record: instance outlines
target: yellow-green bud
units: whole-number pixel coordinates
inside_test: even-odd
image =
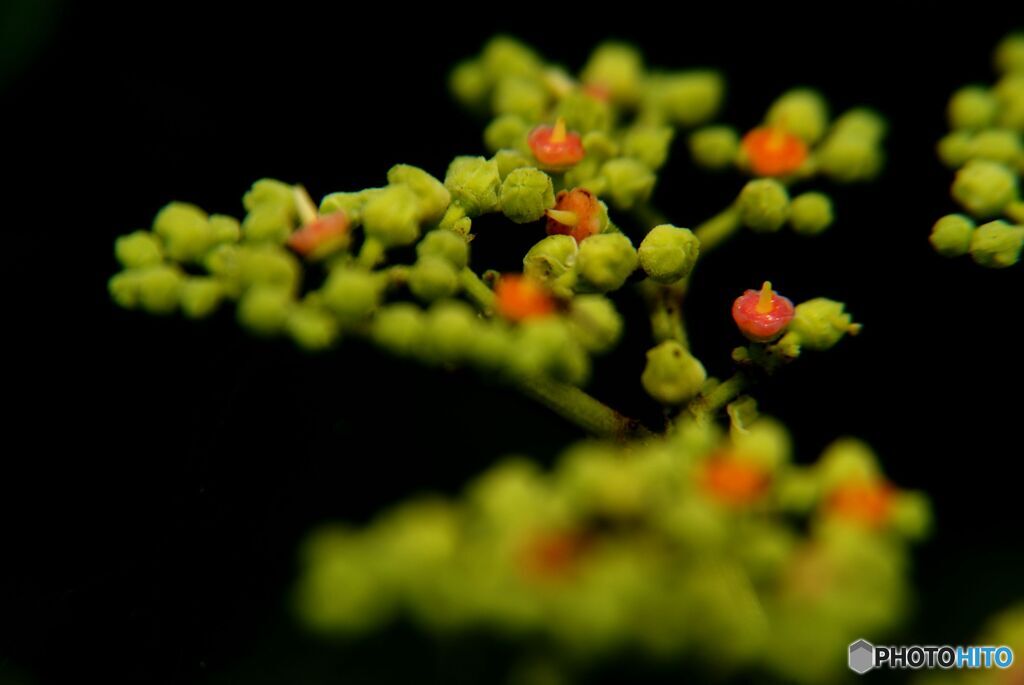
[[[141,230],[118,237],[115,242],[115,255],[119,263],[128,268],[137,268],[160,263],[163,259],[163,250],[159,239],[148,231]]]
[[[213,277],[187,277],[180,287],[180,304],[182,312],[188,317],[195,319],[204,318],[212,314],[219,306],[225,294],[223,286]]]
[[[469,354],[473,364],[485,370],[502,370],[506,368],[509,360],[514,354],[514,337],[508,326],[499,319],[485,322],[479,322],[475,332],[473,344]]]
[[[1017,180],[1012,171],[1003,165],[985,160],[970,160],[956,174],[952,187],[952,196],[975,217],[988,217],[998,215],[1003,207],[1017,198]]]
[[[528,77],[537,77],[543,72],[543,62],[532,49],[520,42],[510,37],[501,35],[493,38],[485,45],[481,55],[481,59],[483,66],[491,80],[496,82],[500,79],[513,76]]]
[[[1024,225],[1024,200],[1015,200],[1004,207],[1003,211],[1010,221],[1014,223]]]
[[[686,127],[695,126],[711,118],[719,108],[724,92],[724,81],[719,73],[712,71],[699,71],[694,71],[655,75],[648,79],[645,97],[645,108],[649,108],[672,123]]]
[[[246,216],[242,224],[242,234],[245,240],[251,242],[266,242],[279,245],[284,244],[292,232],[295,225],[294,213],[284,205],[269,203],[256,205]]]
[[[464,106],[469,109],[482,109],[486,103],[491,86],[489,77],[482,65],[477,60],[467,60],[458,64],[452,71],[449,77],[449,87],[454,97]]]
[[[664,164],[668,157],[669,151],[674,135],[674,129],[668,126],[646,125],[640,124],[627,129],[623,137],[622,148],[623,155],[638,159],[651,169],[658,169]]]
[[[280,247],[271,245],[245,246],[234,254],[235,264],[231,264],[232,257],[227,255],[227,250],[219,252],[218,257],[226,257],[222,263],[225,268],[223,274],[228,281],[235,277],[242,288],[256,284],[272,285],[281,289],[294,292],[298,285],[303,270],[294,255]],[[220,275],[210,264],[217,266],[215,258],[207,262],[211,272]]]
[[[314,304],[304,302],[297,305],[290,310],[285,325],[286,330],[293,340],[301,347],[310,351],[318,351],[331,347],[338,338],[339,328],[338,323],[331,314]]]
[[[526,146],[526,138],[530,128],[529,124],[516,114],[507,114],[495,118],[487,126],[484,131],[484,142],[488,150],[495,152],[504,149],[517,150],[524,150]]]
[[[422,169],[410,165],[400,164],[392,167],[388,172],[387,177],[389,184],[396,185],[404,184],[414,191],[419,201],[419,220],[424,223],[432,223],[440,220],[451,201],[451,194],[440,181]]]
[[[331,271],[321,291],[324,305],[337,315],[342,324],[347,325],[356,323],[367,318],[377,309],[380,304],[385,284],[379,274],[359,269],[338,266]]]
[[[1004,129],[989,129],[979,132],[970,140],[969,155],[971,159],[984,159],[1005,164],[1011,167],[1015,165],[1017,161],[1024,158],[1024,151],[1019,134],[1015,131]]]
[[[613,115],[609,103],[589,96],[581,91],[573,91],[566,94],[559,102],[555,110],[555,115],[564,118],[568,129],[584,134],[595,132],[607,132],[611,127]]]
[[[173,202],[163,207],[154,219],[153,232],[162,238],[166,254],[173,260],[184,262],[197,260],[213,245],[213,241],[207,214],[199,208],[187,203]]]
[[[283,207],[291,214],[295,214],[295,198],[293,186],[274,179],[262,179],[255,182],[243,197],[243,205],[249,213],[258,207],[271,205]]]
[[[994,88],[995,95],[1000,105],[1000,110],[997,121],[1000,126],[1019,131],[1024,131],[1024,72],[1018,72],[1008,74],[999,80]]]
[[[513,357],[510,362],[519,373],[552,377],[561,381],[577,385],[583,383],[589,374],[590,366],[588,357],[574,338],[567,323],[558,318],[546,318],[525,321],[515,330],[516,338]]]
[[[452,161],[447,171],[445,183],[453,198],[465,211],[470,217],[499,210],[499,195],[501,180],[497,164],[492,160],[487,160],[483,157],[459,156]]]
[[[1024,242],[1024,226],[1013,226],[1001,220],[996,220],[979,226],[975,229],[971,238],[970,253],[973,260],[980,265],[991,268],[1006,268],[1018,262]]]
[[[216,214],[209,216],[209,228],[212,240],[215,244],[230,243],[237,242],[241,234],[239,221],[231,216]]]
[[[649,199],[653,191],[657,179],[649,167],[639,160],[627,157],[622,157],[607,161],[601,168],[601,176],[607,181],[607,192],[612,202],[618,209],[627,210]]]
[[[970,158],[972,149],[972,133],[965,131],[954,131],[941,138],[937,145],[938,155],[943,164],[951,168],[959,168]]]
[[[887,130],[887,124],[884,118],[873,110],[866,108],[853,108],[844,113],[833,122],[830,135],[839,137],[859,139],[872,144],[878,143],[883,137]]]
[[[139,273],[141,269],[127,269],[117,273],[108,280],[108,293],[117,305],[126,309],[135,309],[139,303]]]
[[[439,256],[426,255],[419,258],[409,271],[408,284],[411,291],[419,299],[428,302],[449,297],[456,293],[459,287],[458,273],[449,261]]]
[[[568,318],[570,329],[575,339],[588,351],[599,354],[610,350],[620,339],[623,328],[623,319],[610,299],[601,295],[578,295],[571,300]]]
[[[373,320],[370,334],[377,344],[394,353],[403,356],[414,356],[421,346],[425,333],[425,315],[416,305],[405,302],[380,307]]]
[[[464,360],[469,354],[473,345],[478,322],[475,312],[467,303],[453,300],[444,300],[433,305],[427,313],[423,354],[427,361],[446,363],[456,363]]]
[[[665,224],[654,227],[645,237],[641,243],[638,252],[640,266],[652,280],[662,283],[672,283],[685,277],[692,271],[699,254],[700,242],[693,232],[688,229]]]
[[[581,78],[584,83],[607,90],[612,100],[618,103],[629,105],[636,102],[640,98],[644,69],[642,57],[635,47],[628,44],[616,42],[607,42],[598,46],[591,55],[581,73]]]
[[[548,92],[539,81],[518,77],[509,77],[499,81],[492,95],[491,107],[495,114],[507,114],[516,115],[528,120],[538,120],[543,116],[548,104]]]
[[[365,192],[337,192],[329,194],[322,199],[319,208],[320,214],[324,215],[340,211],[344,212],[352,227],[361,223],[363,206],[370,195]]]
[[[428,256],[435,256],[446,260],[457,269],[463,269],[469,262],[469,246],[466,240],[460,235],[452,231],[443,229],[439,229],[428,232],[418,244],[416,248],[417,255],[421,258]]]
[[[930,532],[932,524],[932,512],[930,503],[927,497],[922,493],[914,491],[900,493],[895,500],[891,515],[892,525],[901,533],[911,539],[920,539],[924,537]]]
[[[882,169],[884,158],[882,151],[875,142],[860,137],[833,134],[827,137],[818,150],[817,160],[822,173],[836,181],[843,183],[848,183],[869,180],[875,177]]]
[[[253,332],[262,335],[270,335],[281,331],[286,322],[293,303],[291,294],[288,290],[272,285],[258,284],[249,289],[242,297],[237,308],[237,316],[240,323]]]
[[[546,210],[553,207],[555,202],[552,180],[545,172],[530,166],[513,170],[508,175],[501,186],[500,197],[501,211],[512,221],[519,224],[534,222],[544,217]]]
[[[789,219],[790,224],[795,232],[805,235],[816,235],[827,229],[834,220],[832,202],[828,196],[819,192],[805,192],[794,198],[790,204]]]
[[[739,194],[738,203],[742,223],[752,229],[759,232],[773,232],[779,230],[785,222],[788,216],[790,203],[787,190],[781,183],[774,179],[755,179],[748,182]]]
[[[108,285],[111,296],[121,306],[127,308],[140,307],[148,313],[159,315],[169,314],[176,310],[179,303],[181,286],[185,277],[178,268],[165,264],[158,264],[124,271],[112,278]]]
[[[702,167],[714,170],[722,170],[732,165],[736,158],[739,147],[739,137],[736,131],[731,127],[722,125],[703,127],[695,131],[689,137],[689,148],[695,163]]]
[[[972,130],[981,129],[991,126],[994,121],[998,108],[997,100],[989,90],[980,86],[967,86],[956,91],[949,101],[947,115],[951,128]]]
[[[994,54],[994,62],[997,69],[1002,72],[1013,72],[1024,73],[1024,33],[1015,33],[1007,36],[998,44]]]
[[[591,236],[580,243],[576,263],[577,273],[588,285],[598,291],[605,292],[615,290],[622,286],[638,265],[638,256],[629,239],[623,233],[611,232]]]
[[[660,403],[668,405],[680,404],[693,398],[700,390],[706,379],[706,372],[702,364],[679,343],[673,340],[666,340],[648,351],[646,365],[641,377],[641,381],[646,392]]]
[[[510,172],[518,168],[532,166],[533,164],[524,154],[514,149],[501,149],[494,153],[493,160],[497,165],[499,172],[499,177],[503,182]]]
[[[420,235],[420,204],[418,194],[409,185],[401,184],[388,186],[368,199],[363,209],[363,225],[367,236],[375,238],[386,247],[404,246],[416,242]]]
[[[523,271],[526,276],[546,284],[549,288],[553,288],[555,284],[568,275],[573,274],[578,252],[577,240],[568,235],[551,235],[536,243],[527,253],[523,260]]]
[[[619,146],[611,136],[610,134],[602,131],[591,131],[583,136],[581,141],[585,149],[586,153],[585,162],[587,159],[596,160],[602,163],[608,159],[619,156],[620,152]]]
[[[784,130],[810,143],[814,143],[822,137],[828,125],[828,114],[826,102],[818,92],[808,89],[794,89],[780,96],[769,108],[766,118],[766,123],[773,127]]]
[[[930,237],[930,242],[935,250],[940,254],[946,257],[955,257],[965,255],[969,250],[975,225],[973,220],[963,214],[951,214],[941,218],[934,224]]]
[[[880,475],[876,456],[868,445],[859,440],[851,438],[840,438],[826,447],[815,467],[822,487],[826,492],[844,484],[851,482],[876,480]]]
[[[819,351],[827,350],[839,342],[845,334],[859,331],[859,326],[852,323],[852,317],[844,311],[844,304],[825,298],[815,298],[795,306],[794,315],[787,337],[791,334],[797,336],[799,345],[807,349]]]

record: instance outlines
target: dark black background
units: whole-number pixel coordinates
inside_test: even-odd
[[[522,452],[548,462],[579,433],[526,400],[471,375],[420,370],[351,343],[326,356],[305,356],[287,344],[249,339],[227,315],[203,324],[117,311],[106,296],[114,236],[142,226],[171,198],[193,201],[212,211],[236,213],[250,181],[267,175],[305,184],[314,195],[380,184],[388,167],[402,160],[441,174],[452,155],[481,152],[480,125],[446,97],[445,72],[499,30],[515,33],[573,69],[607,36],[634,40],[661,67],[713,66],[725,70],[731,86],[724,119],[742,128],[755,124],[774,95],[793,85],[820,86],[837,109],[868,103],[889,115],[891,163],[880,183],[835,191],[838,224],[819,240],[745,235],[704,262],[687,307],[696,350],[714,374],[726,374],[735,337],[727,307],[738,292],[768,277],[794,301],[822,295],[846,301],[865,331],[826,355],[808,356],[758,392],[762,407],[794,428],[798,460],[810,460],[835,436],[852,433],[873,443],[896,482],[932,494],[939,532],[915,557],[919,610],[906,636],[922,643],[967,642],[986,614],[1024,596],[1020,480],[1022,267],[997,272],[937,257],[926,244],[930,224],[948,210],[950,174],[934,160],[948,94],[962,83],[991,80],[990,49],[1024,18],[973,4],[952,15],[927,6],[818,5],[815,10],[726,6],[713,17],[682,6],[654,11],[633,3],[601,14],[591,5],[479,5],[475,8],[336,5],[331,11],[288,3],[268,9],[137,2],[143,9],[23,1],[4,20],[41,37],[3,85],[4,161],[18,179],[4,182],[4,454],[0,468],[0,682],[70,682],[94,675],[110,682],[475,682],[491,673],[474,645],[435,643],[402,632],[342,650],[319,644],[294,627],[285,603],[297,546],[306,530],[327,519],[364,520],[386,504],[423,490],[453,491],[504,453]],[[740,186],[737,176],[707,177],[691,171],[680,143],[655,199],[676,223],[691,226],[723,206]],[[650,419],[638,382],[647,330],[636,317],[622,351],[599,365],[595,395]],[[479,258],[509,269],[536,236],[482,225]],[[18,7],[49,8],[19,19]],[[623,309],[640,316],[628,295]]]

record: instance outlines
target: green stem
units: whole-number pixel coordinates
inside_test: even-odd
[[[664,214],[648,203],[642,203],[634,207],[631,211],[632,215],[642,226],[646,231],[656,226],[671,223]]]
[[[682,315],[681,303],[686,289],[686,280],[666,285],[654,283],[648,279],[642,282],[640,287],[648,306],[651,322],[652,334],[656,342],[660,343],[666,340],[674,340],[680,343],[684,348],[689,348],[688,337]]]
[[[700,224],[694,232],[700,241],[700,248],[702,256],[719,245],[734,234],[741,226],[739,209],[735,203],[714,216]]]
[[[706,421],[711,419],[725,406],[738,397],[748,385],[747,376],[741,372],[737,372],[730,378],[716,385],[709,391],[700,395],[689,403],[677,418],[677,421],[689,415],[699,421]]]
[[[493,313],[495,304],[495,294],[472,269],[468,267],[464,267],[459,274],[459,279],[463,289],[466,294],[477,306],[485,315],[489,316]]]
[[[519,387],[528,395],[564,418],[594,435],[622,440],[631,437],[649,437],[652,433],[637,421],[621,414],[575,386],[534,376],[523,376],[517,379]]]

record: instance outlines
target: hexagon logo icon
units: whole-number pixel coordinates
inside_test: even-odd
[[[862,638],[849,645],[848,665],[851,670],[859,674],[863,674],[870,670],[874,667],[874,646]]]

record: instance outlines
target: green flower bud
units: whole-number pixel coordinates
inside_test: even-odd
[[[766,116],[766,123],[773,127],[784,130],[810,143],[814,143],[822,137],[828,125],[828,114],[826,102],[818,92],[808,89],[795,89],[784,94],[771,105]]]
[[[689,137],[689,149],[696,164],[703,167],[714,170],[722,170],[732,165],[736,158],[740,143],[738,134],[733,128],[722,125],[703,127],[695,131]]]
[[[543,283],[552,289],[556,282],[573,273],[578,251],[578,247],[575,239],[568,235],[550,235],[538,242],[528,251],[523,261],[523,271],[526,276]]]
[[[607,90],[612,100],[617,103],[628,104],[636,103],[641,94],[641,87],[644,76],[644,67],[642,57],[634,47],[626,43],[608,42],[598,46],[591,55],[581,73],[581,78],[584,83]]]
[[[582,348],[575,340],[568,325],[560,318],[550,318],[527,320],[517,327],[512,365],[520,374],[550,377],[558,380],[576,385],[583,383],[589,374],[590,369],[589,360]]]
[[[227,279],[236,278],[241,288],[256,284],[270,285],[293,293],[297,289],[303,269],[294,255],[280,247],[271,245],[257,245],[244,247],[234,255],[234,264],[230,263],[232,258],[225,254],[220,255]],[[220,275],[212,267],[210,272]],[[215,259],[209,263],[215,263]]]
[[[495,152],[503,149],[522,150],[526,148],[526,138],[530,128],[529,124],[516,114],[507,114],[495,118],[487,126],[484,131],[484,142],[488,150]]]
[[[638,160],[626,157],[622,157],[607,161],[601,168],[601,174],[607,182],[607,191],[613,204],[619,209],[627,210],[649,199],[652,193],[657,179],[653,172],[645,164]]]
[[[410,270],[408,280],[409,288],[416,297],[427,302],[449,297],[456,293],[459,287],[458,273],[449,261],[440,257],[428,255],[420,257]]]
[[[566,188],[580,188],[590,191],[597,196],[606,191],[607,181],[600,174],[602,163],[597,157],[588,155],[580,162],[564,173],[563,183]]]
[[[575,90],[566,94],[559,102],[555,110],[555,115],[565,118],[567,128],[585,135],[592,132],[608,132],[611,128],[613,116],[610,105],[606,102],[592,97],[583,92]]]
[[[499,81],[492,95],[491,106],[492,110],[498,115],[509,114],[516,115],[528,120],[538,120],[543,116],[548,104],[548,92],[541,83],[535,80],[517,77],[510,77]]]
[[[514,149],[501,149],[494,154],[493,159],[499,170],[499,177],[503,182],[507,177],[514,169],[532,166],[533,164],[524,154]]]
[[[1000,106],[1000,110],[997,121],[998,125],[1018,131],[1024,131],[1024,72],[1008,74],[999,80],[993,89]]]
[[[340,211],[344,212],[350,223],[350,228],[362,222],[362,213],[367,197],[365,191],[356,193],[350,192],[336,192],[323,197],[319,207],[319,213],[324,215]]]
[[[1004,213],[1012,223],[1020,224],[1024,225],[1024,200],[1017,200],[1010,203],[1003,208]]]
[[[638,256],[629,239],[624,234],[615,232],[594,235],[580,242],[576,263],[577,272],[585,280],[586,284],[598,291],[605,292],[615,290],[622,286],[638,265]]]
[[[404,246],[416,242],[420,235],[420,218],[421,214],[419,198],[415,191],[406,184],[388,186],[368,199],[363,209],[363,222],[366,235],[377,240],[386,247]]]
[[[899,532],[911,539],[920,539],[928,535],[932,526],[932,514],[930,502],[924,494],[919,492],[903,492],[895,500],[891,516],[892,524]]]
[[[779,230],[785,222],[788,216],[790,203],[787,190],[781,183],[774,179],[763,178],[749,181],[744,187],[738,197],[738,204],[743,224],[758,232],[773,232]]]
[[[449,192],[441,182],[425,171],[415,166],[400,164],[392,167],[387,174],[389,184],[396,185],[406,184],[417,195],[420,205],[420,221],[426,223],[432,223],[440,220],[451,201],[451,196]]]
[[[301,347],[309,351],[317,351],[326,349],[332,346],[338,338],[339,330],[338,322],[330,314],[314,304],[304,302],[297,305],[290,310],[284,326],[292,339]]]
[[[859,440],[851,438],[841,438],[827,446],[815,467],[825,493],[848,482],[871,481],[876,480],[880,475],[876,456],[868,445]]]
[[[834,134],[827,137],[818,150],[817,159],[821,172],[838,182],[847,183],[870,180],[882,170],[884,158],[882,152],[874,142],[858,137]]]
[[[1024,242],[1024,226],[1013,226],[1001,220],[997,220],[978,226],[973,233],[970,244],[970,253],[973,260],[980,265],[991,268],[1006,268],[1018,262]]]
[[[427,312],[424,343],[421,354],[425,356],[425,360],[443,363],[457,363],[465,360],[471,353],[478,325],[477,316],[471,307],[463,302],[452,300],[444,300],[433,305]]]
[[[959,168],[970,158],[972,149],[972,134],[966,131],[954,131],[941,138],[937,145],[938,155],[943,164],[951,168]]]
[[[644,388],[648,394],[662,404],[671,405],[683,403],[697,395],[706,379],[706,373],[702,364],[675,340],[666,340],[647,352],[647,363],[640,379]]]
[[[975,225],[973,220],[963,214],[952,214],[940,218],[933,226],[930,238],[931,244],[938,253],[946,257],[955,257],[968,254]]]
[[[994,62],[997,69],[1002,72],[1024,72],[1024,33],[1015,33],[1007,36],[998,44],[994,54]]]
[[[620,338],[624,327],[623,320],[611,300],[601,295],[578,295],[572,299],[568,316],[568,320],[573,337],[588,351],[597,354],[603,353],[613,348]]]
[[[724,94],[724,81],[719,73],[712,71],[691,71],[668,74],[653,75],[648,79],[645,97],[645,108],[654,112],[657,116],[666,118],[668,122],[685,127],[695,126],[713,117],[720,105]]]
[[[488,75],[482,65],[477,60],[468,60],[460,63],[452,70],[449,79],[449,88],[456,99],[464,106],[469,109],[482,109],[486,104],[491,85]]]
[[[126,309],[135,309],[139,303],[139,276],[141,269],[127,269],[116,274],[108,280],[108,293],[117,305]]]
[[[638,251],[639,264],[651,279],[660,283],[673,283],[685,277],[692,271],[699,254],[700,243],[696,236],[688,229],[665,224],[652,228],[642,241]]]
[[[243,206],[250,213],[258,207],[269,206],[277,206],[285,208],[291,216],[295,214],[295,200],[294,187],[274,179],[262,179],[255,182],[243,197]]]
[[[623,138],[622,151],[625,156],[638,159],[651,169],[660,169],[668,158],[669,151],[674,135],[674,129],[666,126],[644,125],[636,125],[626,130]]]
[[[152,314],[168,314],[174,311],[179,304],[181,287],[185,277],[179,269],[169,265],[161,264],[145,267],[138,270],[138,302],[142,309]]]
[[[1003,165],[985,160],[970,160],[958,171],[952,186],[952,196],[975,217],[986,217],[998,215],[1003,207],[1017,198],[1016,178],[1012,171]]]
[[[195,260],[202,256],[213,244],[207,214],[193,204],[173,202],[163,207],[154,219],[153,232],[163,239],[165,251],[170,258],[182,262]]]
[[[544,217],[546,210],[554,206],[555,202],[552,180],[545,172],[530,166],[511,171],[501,186],[500,197],[501,210],[509,219],[518,224],[535,222]]]
[[[382,307],[377,312],[372,322],[371,335],[375,343],[395,354],[408,357],[414,356],[421,349],[426,327],[426,318],[422,310],[410,303],[403,302]]]
[[[447,261],[456,269],[461,269],[467,266],[469,259],[469,246],[466,240],[460,235],[450,230],[438,229],[426,234],[416,247],[417,255],[421,258],[429,256],[439,257]]]
[[[510,357],[514,354],[513,350],[514,340],[512,332],[502,320],[492,320],[487,322],[478,322],[477,330],[470,353],[470,359],[473,364],[484,370],[502,370],[507,364]]]
[[[876,112],[867,108],[853,108],[844,113],[833,122],[831,129],[831,135],[838,137],[859,139],[871,144],[877,144],[883,137],[887,130],[887,124],[884,118]]]
[[[954,129],[966,129],[970,130],[983,129],[993,124],[998,108],[998,104],[994,96],[988,89],[978,86],[969,86],[960,89],[953,95],[948,104],[947,113],[950,126]]]
[[[1024,152],[1019,133],[1006,129],[988,129],[977,133],[971,140],[969,148],[969,156],[973,159],[984,159],[1005,164],[1012,167],[1018,160],[1024,158]]]
[[[805,348],[818,351],[826,350],[837,344],[846,333],[856,333],[860,326],[852,323],[852,317],[844,311],[844,304],[824,298],[815,298],[795,306],[794,316],[786,337],[793,335],[797,337],[800,345]]]
[[[218,214],[214,214],[209,217],[209,228],[213,244],[233,243],[238,241],[241,234],[240,225],[237,219],[230,216]]]
[[[816,235],[827,229],[834,220],[832,202],[828,196],[819,192],[807,192],[799,195],[790,202],[789,219],[790,224],[797,233],[804,235]]]
[[[487,160],[482,157],[461,156],[455,158],[449,166],[445,180],[445,184],[455,201],[462,206],[470,217],[499,210],[499,195],[501,180],[497,165],[493,160]]]
[[[180,305],[183,312],[187,317],[195,319],[205,318],[217,310],[224,297],[224,287],[213,277],[187,277],[180,287]]]
[[[141,230],[118,237],[115,242],[115,255],[119,263],[128,268],[134,268],[147,266],[160,263],[163,259],[163,250],[159,239],[148,231]]]
[[[526,77],[537,77],[543,72],[543,62],[532,49],[520,42],[508,36],[496,36],[487,43],[482,52],[481,59],[483,66],[491,80],[496,82],[500,79],[513,76]]]
[[[586,155],[585,159],[593,159],[602,162],[607,160],[620,154],[619,146],[611,136],[610,134],[602,131],[591,131],[583,136],[581,141],[586,151]]]
[[[273,285],[259,284],[249,289],[242,297],[237,308],[237,316],[240,323],[254,333],[261,335],[272,335],[282,330],[287,320],[293,303],[291,293],[287,290]]]
[[[335,314],[344,325],[355,324],[369,317],[380,305],[385,284],[380,275],[360,269],[338,266],[331,271],[321,291],[324,305]]]
[[[291,234],[295,225],[294,213],[282,204],[259,204],[249,211],[242,223],[242,234],[245,240],[251,242],[264,242],[283,245]]]

